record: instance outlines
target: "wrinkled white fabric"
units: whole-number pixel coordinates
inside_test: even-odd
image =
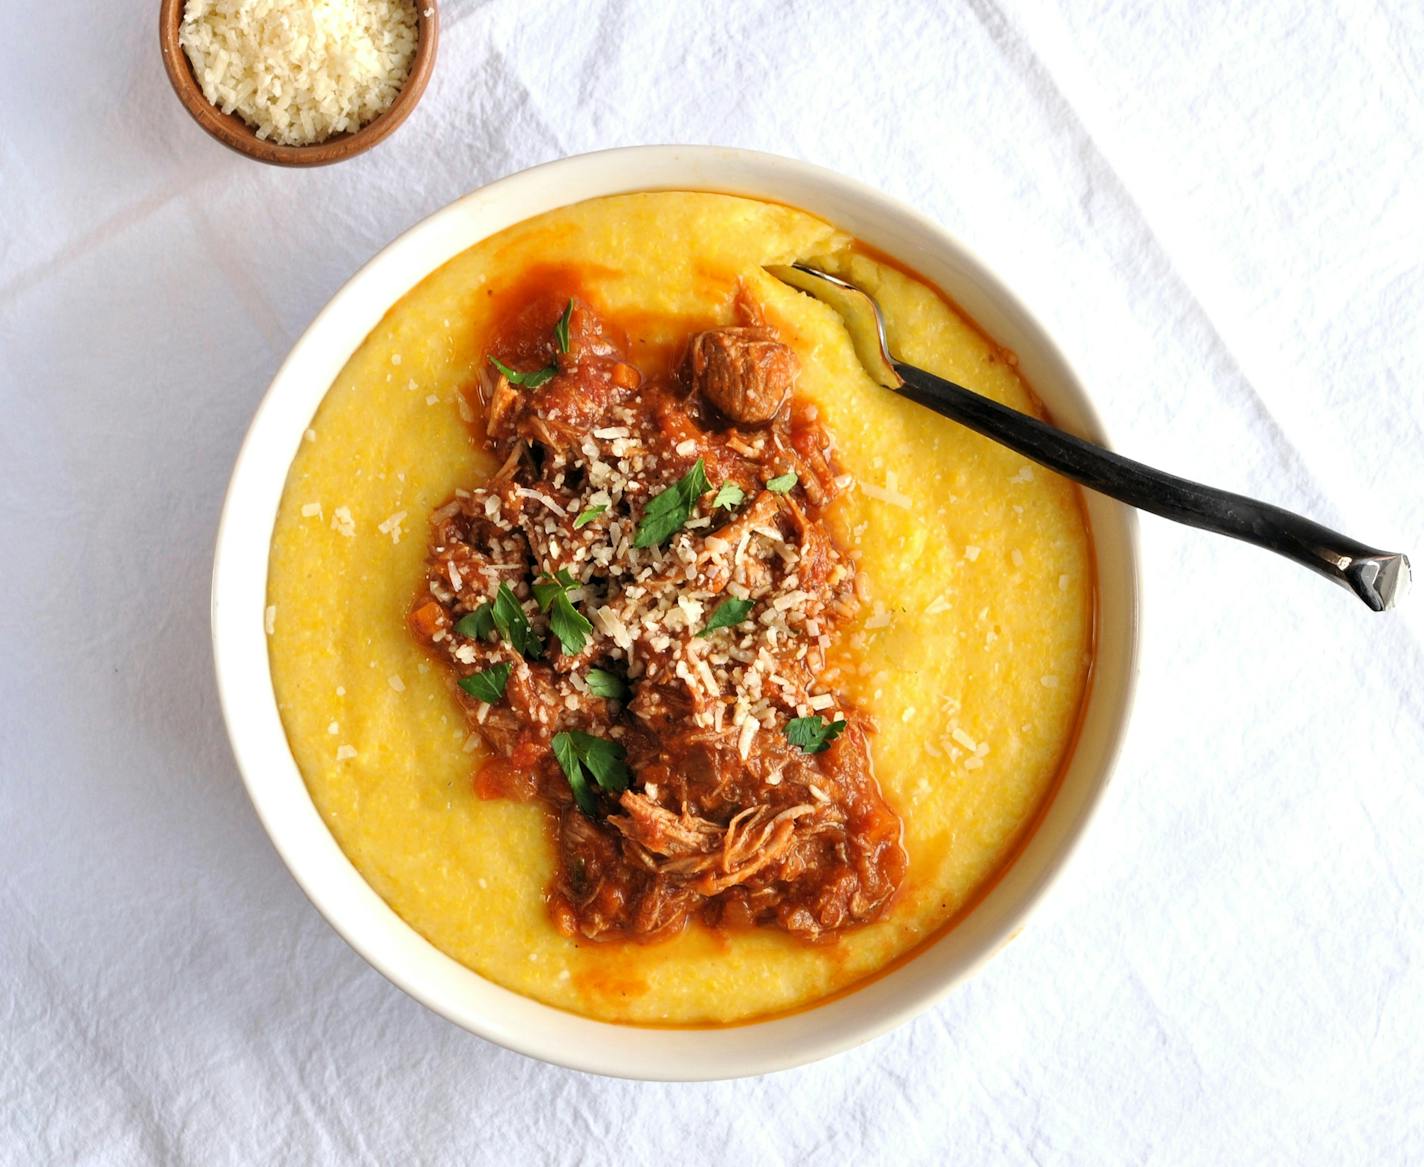
[[[0,89],[0,828],[0,1163],[329,1163],[1393,1163],[1418,1162],[1424,1129],[1424,597],[1384,618],[1283,559],[1144,518],[1147,624],[1139,703],[1113,793],[1071,875],[1022,937],[944,1004],[892,1035],[829,1062],[751,1082],[682,1086],[613,1082],[545,1066],[493,1047],[429,1014],[367,967],[311,909],[264,839],[235,773],[214,699],[206,619],[210,552],[223,488],[249,416],[284,353],[324,302],[377,247],[461,193],[529,164],[599,147],[660,141],[715,142],[793,154],[868,180],[950,225],[1018,289],[1079,369],[1119,447],[1145,460],[1281,502],[1383,547],[1424,553],[1424,9],[1415,0],[871,3],[750,0],[722,5],[447,0],[437,72],[422,105],[395,138],[358,161],[310,172],[265,169],[222,150],[192,125],[167,89],[156,46],[156,3],[46,0],[17,20]]]

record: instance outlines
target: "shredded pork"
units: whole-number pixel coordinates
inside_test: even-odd
[[[564,300],[547,297],[530,302],[497,331],[493,352],[508,368],[556,370],[538,386],[518,385],[493,371],[485,387],[485,440],[500,464],[490,481],[458,494],[434,513],[425,589],[411,611],[411,628],[447,665],[453,680],[508,665],[507,685],[496,702],[455,690],[492,755],[475,777],[481,795],[541,800],[557,813],[559,866],[549,899],[555,922],[571,936],[655,941],[677,933],[694,914],[711,925],[773,925],[810,940],[871,921],[882,912],[905,872],[899,820],[885,803],[872,774],[865,719],[821,679],[834,632],[857,612],[852,562],[837,547],[820,515],[838,491],[828,434],[794,405],[795,355],[764,325],[711,330],[689,337],[687,357],[672,375],[644,380],[612,328],[582,301],[572,306],[564,352],[553,329]],[[626,760],[626,789],[589,784],[593,805],[582,808],[551,745],[556,734],[576,731],[612,742]],[[675,531],[655,546],[636,546],[651,500],[695,472],[700,461],[708,483]],[[542,648],[523,652],[506,637],[457,633],[460,620],[494,600],[506,584]],[[592,625],[578,652],[561,642],[533,586],[565,571],[567,601]],[[787,739],[786,726],[796,717],[846,725],[823,752],[809,753]],[[712,614],[728,599],[750,603],[745,619],[706,633]],[[620,696],[599,696],[588,680],[593,668],[621,679]]]

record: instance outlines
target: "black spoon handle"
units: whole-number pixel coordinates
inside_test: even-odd
[[[934,375],[897,361],[893,365],[905,382],[898,393],[981,434],[1066,477],[1127,504],[1181,523],[1236,538],[1278,553],[1347,587],[1376,612],[1393,606],[1407,586],[1411,572],[1406,556],[1373,549],[1282,508],[1173,476],[1124,457]]]

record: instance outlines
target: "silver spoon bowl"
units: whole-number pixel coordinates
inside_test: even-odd
[[[842,317],[860,363],[874,382],[961,424],[1062,476],[1132,506],[1195,527],[1241,540],[1280,554],[1346,587],[1375,612],[1393,608],[1407,590],[1412,574],[1406,555],[1375,550],[1283,508],[1183,479],[1134,461],[1001,404],[971,390],[895,359],[888,348],[883,317],[876,302],[866,293],[838,277],[804,264],[767,266],[769,274],[827,304]]]

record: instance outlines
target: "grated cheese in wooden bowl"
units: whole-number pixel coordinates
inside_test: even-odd
[[[238,115],[256,130],[257,138],[293,146],[311,145],[339,133],[356,131],[388,109],[409,77],[418,42],[417,13],[413,0],[186,0],[179,38],[206,99],[223,112]]]

